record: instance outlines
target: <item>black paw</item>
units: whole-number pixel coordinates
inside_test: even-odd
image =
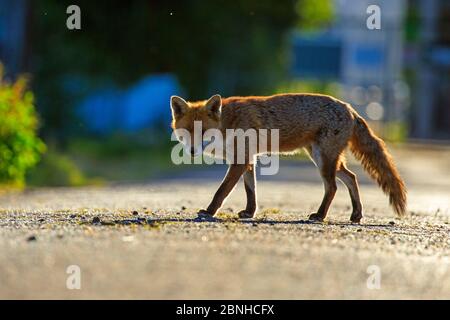
[[[352,213],[351,218],[350,216],[350,221],[353,223],[360,223],[360,222],[363,217],[362,213]]]
[[[239,218],[244,219],[249,219],[254,218],[255,214],[255,212],[247,211],[248,210],[243,210],[238,213]]]
[[[318,214],[319,213],[312,213],[309,217],[308,219],[311,221],[318,221],[323,222],[324,218],[323,216]]]
[[[213,214],[206,210],[203,209],[197,212],[197,218],[201,220],[210,220],[214,219],[214,214]]]

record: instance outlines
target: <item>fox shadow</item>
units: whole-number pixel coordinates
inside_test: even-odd
[[[190,217],[180,217],[178,218],[170,217],[166,218],[162,217],[139,218],[133,219],[113,220],[113,224],[120,225],[128,225],[132,224],[139,225],[148,225],[152,226],[167,223],[215,223],[219,224],[238,223],[255,226],[260,225],[311,225],[336,226],[358,228],[364,228],[368,229],[373,228],[392,228],[395,226],[388,223],[356,223],[330,220],[324,222],[320,222],[302,219],[288,220],[273,220],[266,218],[248,219],[232,218],[228,217],[224,218],[218,217],[207,217],[209,218],[199,217],[192,218]]]

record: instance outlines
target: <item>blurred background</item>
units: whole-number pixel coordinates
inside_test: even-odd
[[[174,93],[193,100],[204,99],[217,92],[223,96],[240,95],[268,95],[284,92],[314,92],[330,94],[349,102],[367,119],[379,134],[392,143],[449,144],[450,136],[450,2],[442,0],[268,0],[203,1],[197,0],[173,1],[140,0],[128,1],[0,0],[0,184],[4,186],[74,186],[112,182],[147,181],[183,169],[171,163],[170,118],[169,97]],[[77,4],[81,10],[81,30],[69,30],[66,26],[67,6]],[[381,29],[369,30],[367,7],[374,4],[381,8]]]

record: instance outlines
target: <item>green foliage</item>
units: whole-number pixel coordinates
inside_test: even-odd
[[[160,174],[164,171],[170,171],[182,168],[179,166],[175,166],[170,159],[171,151],[173,144],[167,135],[162,136],[156,132],[151,133],[146,131],[130,135],[117,134],[99,139],[93,137],[73,139],[69,144],[66,151],[69,156],[77,163],[89,179],[102,179],[108,181],[147,181],[156,175]]]
[[[332,0],[303,0],[298,2],[296,6],[296,10],[300,18],[298,21],[298,26],[302,29],[312,31],[326,27],[330,23],[334,17],[334,5]]]
[[[36,89],[40,112],[46,120],[46,132],[59,138],[70,129],[75,131],[80,129],[73,120],[73,107],[76,99],[103,84],[113,81],[126,86],[147,74],[166,72],[175,73],[187,93],[187,98],[199,99],[220,91],[222,95],[268,94],[286,74],[287,63],[286,54],[288,48],[285,36],[297,22],[296,6],[297,0],[280,1],[276,0],[228,0],[208,1],[199,0],[173,1],[153,1],[143,0],[114,2],[92,1],[79,2],[82,18],[80,31],[69,31],[64,26],[67,17],[66,10],[71,1],[42,0],[35,3],[34,12],[36,24],[35,33],[36,71],[34,84]],[[68,85],[66,77],[85,79]]]
[[[45,154],[38,166],[31,170],[27,176],[27,182],[32,186],[81,186],[89,183],[88,181],[82,172],[74,161],[66,155],[60,153],[53,150],[51,150]]]
[[[144,0],[107,2],[103,1],[76,1],[81,9],[81,30],[71,31],[64,27],[67,18],[66,9],[73,2],[68,0],[41,0],[34,3],[32,12],[34,16],[33,44],[36,66],[33,85],[37,96],[38,108],[45,121],[44,135],[66,142],[74,133],[79,134],[82,128],[76,118],[73,108],[81,98],[102,86],[115,82],[123,88],[150,73],[173,73],[179,79],[188,99],[201,99],[218,92],[223,95],[272,94],[280,82],[288,78],[289,33],[296,26],[307,28],[320,27],[329,22],[333,14],[332,0],[223,0],[207,1],[201,0],[167,1]]]
[[[7,82],[3,79],[3,74],[1,64],[0,67],[0,185],[16,187],[22,187],[25,183],[25,177],[26,171],[33,167],[39,161],[40,155],[45,151],[45,145],[37,136],[38,119],[34,104],[34,98],[32,93],[26,89],[26,81],[23,77],[11,84]]]
[[[282,82],[277,88],[276,91],[278,93],[284,93],[288,92],[293,93],[313,93],[326,94],[340,98],[341,94],[341,88],[339,84],[335,82],[322,81],[316,80],[293,80],[291,81]]]
[[[406,16],[404,22],[404,28],[405,38],[406,42],[412,43],[416,43],[419,39],[420,35],[420,23],[421,25],[420,17],[420,13],[419,9],[417,5],[408,5],[407,8]]]
[[[394,122],[389,122],[385,124],[384,128],[382,133],[384,138],[388,141],[396,143],[403,142],[405,142],[408,134],[408,128],[406,124],[402,122],[396,122],[392,121]]]

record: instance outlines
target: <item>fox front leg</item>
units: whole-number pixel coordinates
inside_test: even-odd
[[[247,165],[243,164],[232,164],[229,168],[226,175],[221,184],[219,188],[216,192],[214,196],[212,201],[206,210],[200,210],[198,213],[199,216],[213,217],[221,206],[225,199],[233,189],[239,180],[242,175],[247,169]]]
[[[244,219],[247,218],[254,218],[257,208],[256,185],[256,181],[255,168],[253,164],[249,164],[244,174],[244,184],[247,198],[247,202],[246,209],[241,211],[238,213],[239,217]]]

